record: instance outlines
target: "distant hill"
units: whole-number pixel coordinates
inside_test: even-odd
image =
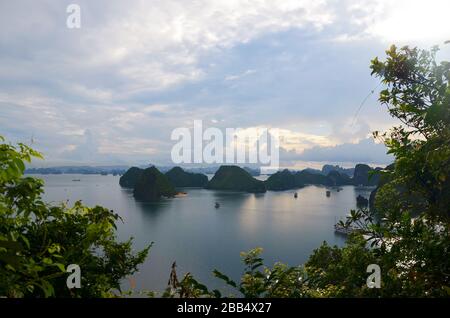
[[[369,200],[366,198],[360,195],[358,195],[356,199],[357,207],[360,208],[364,208],[368,207],[369,203]]]
[[[375,186],[379,183],[380,177],[380,175],[376,173],[372,173],[374,172],[381,169],[382,168],[372,168],[369,166],[365,164],[357,164],[355,167],[353,178],[353,184],[356,185],[371,186]]]
[[[267,190],[278,191],[286,190],[291,189],[298,187],[295,177],[293,173],[287,169],[283,170],[271,175],[265,182],[265,183]]]
[[[310,168],[306,168],[303,170],[301,171],[305,171],[312,174],[324,174],[321,170]]]
[[[266,188],[264,182],[256,179],[251,176],[248,172],[241,168],[237,166],[221,166],[217,171],[212,179],[208,183],[206,187],[207,189],[224,190],[242,191],[246,192],[257,193],[266,192]]]
[[[125,174],[122,175],[119,180],[119,184],[121,187],[130,188],[134,188],[137,182],[142,175],[144,170],[140,168],[136,167],[132,167],[126,171]]]
[[[341,167],[338,165],[331,165],[327,164],[322,167],[322,174],[327,175],[331,172],[334,171],[336,171],[342,174],[345,174],[350,177],[353,177],[354,171],[356,169],[352,168],[345,168]]]
[[[334,171],[329,172],[327,176],[327,185],[334,186],[348,185],[352,185],[353,181],[347,174],[338,172],[339,171],[332,170]]]
[[[322,185],[326,185],[327,183],[327,177],[322,174],[318,174],[309,170],[306,169],[295,173],[294,178],[295,176],[295,181],[297,186],[302,186],[311,184]]]
[[[379,175],[375,174],[371,177],[368,176],[373,172],[382,168],[378,168],[374,169],[366,165],[360,164],[354,168],[354,177],[352,178],[346,174],[350,171],[343,172],[333,169],[337,166],[331,166],[327,168],[323,169],[323,171],[330,171],[327,175],[306,169],[301,171],[295,172],[287,170],[279,171],[268,178],[265,182],[267,190],[279,191],[297,188],[307,185],[341,186],[346,185],[353,185],[374,186],[378,184],[379,180]]]
[[[301,171],[295,172],[285,169],[274,174],[269,177],[265,182],[266,187],[268,190],[279,191],[303,187],[303,186],[312,184],[317,185],[334,185],[334,179],[323,175],[314,171],[313,172],[307,169]],[[343,179],[344,177],[339,176],[339,180]],[[335,179],[338,176],[334,176]]]
[[[182,168],[178,167],[174,167],[167,172],[165,174],[169,180],[172,185],[176,187],[205,187],[208,182],[208,178],[205,174],[186,172]]]
[[[387,183],[391,181],[390,175],[389,174],[379,175],[379,180],[377,186],[370,194],[369,201],[369,208],[375,210],[375,202],[376,196],[380,188]],[[389,164],[385,169],[386,171],[390,171],[392,172],[395,168],[395,164]]]
[[[193,173],[212,174],[214,174],[219,168],[219,166],[210,166],[206,167],[188,167],[190,168],[185,167],[184,170]]]
[[[251,176],[260,176],[261,172],[260,168],[253,168],[247,167],[243,167],[244,170],[248,172]]]
[[[183,167],[184,171],[194,173],[210,174],[214,174],[219,170],[220,166],[208,166],[204,167]],[[258,176],[262,173],[259,167],[243,167],[243,169],[247,171],[250,175],[254,176]]]
[[[151,167],[146,169],[145,169],[137,180],[134,187],[133,194],[136,199],[144,201],[158,201],[162,197],[173,197],[176,193],[175,189],[170,182],[168,178],[155,167]]]

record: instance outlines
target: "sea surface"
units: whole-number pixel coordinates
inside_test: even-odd
[[[124,287],[135,286],[136,290],[162,291],[166,288],[172,264],[175,260],[179,277],[188,272],[192,273],[196,279],[210,287],[228,291],[222,282],[212,275],[212,270],[217,269],[234,279],[238,280],[244,268],[240,260],[240,253],[259,246],[265,250],[262,255],[266,264],[271,266],[279,260],[292,266],[301,264],[307,261],[309,255],[325,241],[332,245],[342,246],[345,242],[345,237],[334,232],[334,224],[356,207],[356,197],[360,194],[368,199],[371,189],[349,186],[345,186],[340,189],[315,186],[308,186],[300,189],[278,192],[269,191],[264,194],[253,194],[190,188],[180,189],[186,192],[186,196],[163,200],[157,203],[145,203],[136,201],[132,195],[132,190],[120,188],[118,176],[84,175],[34,175],[46,181],[44,198],[47,202],[56,203],[68,200],[70,205],[78,199],[90,206],[101,205],[113,210],[123,218],[123,223],[119,223],[117,235],[120,240],[125,240],[132,236],[136,250],[141,249],[152,242],[154,243],[146,262],[140,266],[140,271],[132,278],[123,282]],[[331,191],[330,197],[325,196],[327,189]],[[294,198],[294,192],[298,192],[298,198]],[[219,208],[214,207],[216,202],[220,204]]]

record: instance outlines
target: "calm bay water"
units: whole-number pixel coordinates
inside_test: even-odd
[[[279,192],[268,192],[264,194],[253,194],[197,189],[183,189],[188,196],[163,200],[157,203],[144,203],[135,201],[130,190],[120,188],[118,176],[82,175],[43,175],[38,177],[45,181],[45,200],[54,203],[69,200],[69,204],[79,199],[89,206],[101,205],[113,210],[123,217],[123,223],[118,224],[118,238],[123,241],[131,236],[135,237],[134,246],[139,249],[154,241],[148,258],[134,277],[137,289],[161,291],[166,287],[172,262],[176,260],[179,278],[186,272],[191,272],[201,282],[211,287],[223,289],[224,284],[212,276],[212,270],[216,268],[234,279],[238,279],[242,273],[243,267],[240,261],[239,253],[257,247],[264,247],[263,257],[269,266],[277,261],[295,265],[304,263],[313,250],[325,241],[332,245],[343,245],[346,238],[334,233],[334,223],[343,218],[356,206],[356,198],[359,193],[368,199],[371,189],[346,186],[339,192],[331,188],[331,197],[326,197],[326,187],[308,186],[302,189]],[[215,209],[215,202],[220,203],[220,208]],[[298,192],[298,198],[294,199],[294,192]]]

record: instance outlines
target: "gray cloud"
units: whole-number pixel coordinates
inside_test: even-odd
[[[375,143],[372,138],[368,138],[362,140],[357,143],[346,143],[331,147],[312,147],[299,154],[295,152],[282,150],[280,154],[281,160],[286,162],[299,161],[327,162],[346,163],[382,164],[387,165],[393,161],[392,155],[387,155],[387,148],[382,144]]]
[[[67,1],[17,1],[0,1],[0,133],[13,140],[27,141],[33,138],[36,147],[45,153],[48,162],[89,162],[130,163],[168,160],[171,146],[170,133],[175,127],[190,126],[194,119],[216,120],[219,127],[244,127],[265,126],[282,128],[294,132],[324,137],[336,144],[354,142],[366,137],[371,130],[384,130],[394,123],[376,101],[376,93],[367,101],[353,126],[349,125],[361,101],[377,83],[369,74],[369,60],[377,55],[382,55],[387,44],[382,23],[397,6],[383,0],[369,0],[363,6],[354,1],[257,1],[247,2],[223,0],[186,2],[182,1],[77,1],[82,10],[82,29],[72,30],[65,28]],[[408,3],[408,7],[415,8],[416,4]]]

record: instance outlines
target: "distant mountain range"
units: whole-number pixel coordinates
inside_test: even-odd
[[[34,168],[29,168],[25,170],[25,174],[108,174],[121,175],[130,168],[128,166],[124,166],[119,166],[60,166],[56,167]]]
[[[329,165],[327,164],[323,166],[321,172],[322,174],[327,175],[332,171],[336,171],[342,174],[345,174],[351,177],[353,176],[355,168],[345,168],[341,167],[338,165]]]
[[[52,167],[30,168],[26,169],[25,173],[30,174],[104,174],[123,175],[131,166],[119,165],[111,166],[58,166]],[[321,170],[309,168],[303,169],[313,174],[327,175],[332,171],[336,171],[342,174],[345,174],[352,178],[354,172],[354,168],[344,168],[337,165],[331,165],[325,164]],[[182,168],[186,171],[194,173],[211,174],[215,174],[221,166],[210,166],[206,167],[202,167]],[[139,168],[143,169],[154,166],[161,172],[164,173],[175,167],[173,166],[161,166],[149,164],[145,166],[139,166]],[[243,167],[244,170],[248,172],[252,176],[257,176],[261,175],[261,169],[258,167]]]

